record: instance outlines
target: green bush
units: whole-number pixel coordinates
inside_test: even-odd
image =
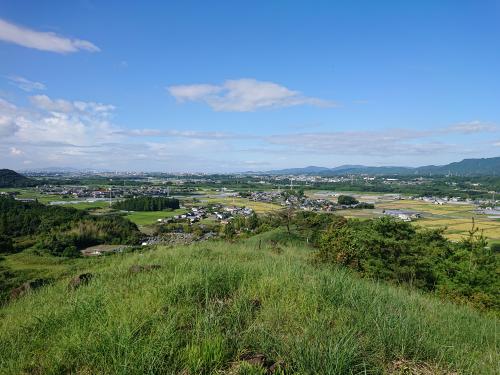
[[[442,231],[417,229],[409,223],[387,217],[363,221],[356,220],[334,219],[327,229],[321,232],[318,244],[317,259],[323,262],[338,264],[352,268],[367,277],[402,283],[428,291],[432,291],[455,300],[472,304],[480,308],[500,309],[500,301],[498,292],[500,288],[500,278],[497,272],[500,265],[499,254],[487,246],[486,240],[476,229],[472,229],[468,238],[458,243],[453,243],[444,238]]]
[[[339,195],[338,200],[338,204],[343,205],[355,205],[359,203],[359,201],[353,197],[352,196],[344,195]]]

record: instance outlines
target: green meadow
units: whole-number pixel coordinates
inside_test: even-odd
[[[137,211],[128,213],[126,216],[129,220],[140,226],[149,225],[155,224],[159,218],[160,219],[167,218],[186,213],[188,211],[185,209],[176,209],[178,210],[164,211]]]
[[[83,259],[68,264],[66,270],[56,270],[62,278],[57,282],[21,297],[0,309],[0,374],[263,374],[271,372],[285,374],[494,374],[499,372],[497,318],[463,306],[459,306],[413,290],[360,278],[347,270],[313,263],[312,250],[300,243],[286,240],[282,232],[274,231],[239,242],[206,242],[184,247],[159,247],[138,253],[120,254],[91,260]],[[68,278],[84,271],[95,274],[89,284],[72,291],[67,290]],[[130,273],[129,268],[136,264],[161,266],[148,272]]]

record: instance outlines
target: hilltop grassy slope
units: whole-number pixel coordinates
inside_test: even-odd
[[[401,288],[359,279],[348,271],[314,266],[309,260],[310,249],[292,244],[278,248],[270,246],[267,240],[272,233],[262,240],[262,250],[258,249],[259,236],[237,244],[219,242],[203,243],[188,247],[160,248],[148,252],[107,257],[88,270],[96,275],[90,284],[71,292],[67,291],[67,279],[23,297],[0,310],[0,373],[5,374],[212,374],[265,374],[264,369],[251,366],[239,360],[262,353],[270,363],[280,362],[289,374],[360,374],[407,373],[405,368],[426,369],[432,373],[495,374],[499,371],[496,332],[497,320],[463,306],[457,306]],[[132,264],[160,264],[160,269],[133,275],[127,271]]]

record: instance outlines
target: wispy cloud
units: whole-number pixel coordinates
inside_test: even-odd
[[[478,133],[489,132],[495,132],[499,130],[499,128],[496,124],[486,123],[477,120],[468,122],[456,124],[444,129],[444,132],[450,132],[466,134]]]
[[[62,36],[52,32],[37,31],[26,27],[17,25],[0,18],[0,40],[10,43],[16,44],[28,48],[65,54],[80,51],[82,50],[90,52],[99,52],[100,50],[96,45],[88,41],[79,39],[74,39]]]
[[[52,99],[46,95],[35,95],[30,97],[30,101],[38,108],[47,111],[60,112],[65,113],[78,112],[83,113],[88,112],[97,115],[106,116],[115,110],[115,106],[94,102],[74,101],[70,101],[62,99]]]
[[[46,86],[42,83],[29,80],[26,78],[19,76],[7,76],[6,78],[8,79],[11,84],[15,86],[24,91],[29,92],[40,90],[45,90]]]
[[[337,104],[331,101],[312,97],[308,97],[297,91],[291,90],[281,85],[272,82],[260,81],[248,79],[227,80],[222,85],[198,84],[169,86],[167,89],[171,95],[175,97],[179,102],[196,101],[204,103],[208,105],[216,111],[225,111],[244,112],[255,111],[261,109],[266,109],[286,107],[302,105],[308,105],[322,107],[333,107]]]
[[[117,134],[133,137],[162,137],[181,138],[204,139],[259,139],[263,137],[250,134],[245,134],[229,132],[209,131],[181,130],[171,129],[173,130],[149,129],[124,129],[117,131]]]
[[[425,139],[429,136],[429,132],[422,131],[415,131],[403,129],[388,129],[390,130],[368,131],[324,132],[285,134],[274,135],[266,138],[266,141],[270,144],[281,147],[288,152],[295,153],[336,155],[360,155],[379,156],[392,158],[396,155],[422,155],[428,153],[443,152],[448,151],[453,149],[453,145],[446,143]]]

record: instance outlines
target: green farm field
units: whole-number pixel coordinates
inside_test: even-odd
[[[158,219],[168,218],[177,215],[186,213],[188,211],[185,209],[179,209],[171,211],[143,211],[129,212],[126,216],[129,220],[140,226],[151,225],[156,223]]]

